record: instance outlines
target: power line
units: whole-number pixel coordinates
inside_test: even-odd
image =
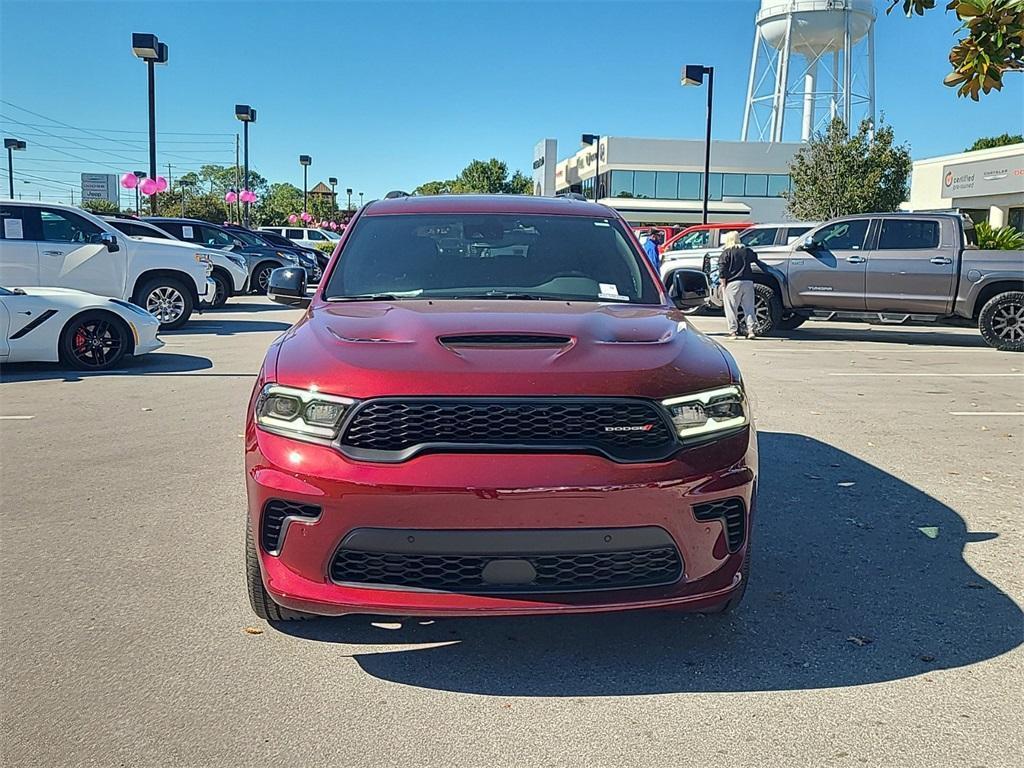
[[[149,131],[143,130],[110,129],[106,128],[92,128],[90,129],[72,126],[67,126],[79,131],[90,132],[94,132],[140,134],[147,135]],[[215,136],[233,137],[235,133],[227,132],[195,132],[173,131],[160,131],[161,135],[182,135]],[[35,114],[10,102],[0,99],[0,103],[4,103],[23,111]],[[47,128],[54,125],[44,124],[24,123],[25,126]]]
[[[205,145],[215,145],[227,147],[231,142],[224,140],[210,141],[212,140],[162,140],[161,144]],[[97,136],[98,140],[128,144],[128,143],[141,145],[138,149],[145,149],[148,142],[142,139],[136,140],[127,139],[121,140],[106,138],[99,139]],[[32,131],[18,131],[19,136],[34,136],[49,135],[55,138],[70,140],[77,138],[73,136],[59,136],[52,134],[45,134]],[[14,122],[20,125],[28,125],[19,121],[0,120],[0,124]]]

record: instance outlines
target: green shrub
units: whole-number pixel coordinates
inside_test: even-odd
[[[335,246],[335,242],[319,242],[314,245],[317,249],[328,254],[332,254]]]
[[[1009,226],[995,228],[985,220],[977,224],[975,228],[979,248],[985,250],[1024,250],[1024,234]]]

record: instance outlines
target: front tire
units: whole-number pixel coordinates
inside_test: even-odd
[[[982,337],[992,347],[1001,351],[1024,352],[1024,291],[1009,291],[995,296],[986,303],[979,314],[978,324]]]
[[[77,369],[98,371],[112,368],[122,361],[129,349],[130,339],[128,328],[120,318],[108,312],[95,310],[83,313],[72,319],[62,331],[59,343],[59,355],[62,362]]]
[[[253,273],[252,280],[252,293],[259,295],[266,295],[269,285],[270,275],[278,265],[271,263],[262,263],[257,266]]]
[[[189,320],[194,308],[192,294],[181,281],[174,278],[157,277],[149,280],[139,289],[133,302],[155,316],[160,322],[160,329],[165,331],[179,329]]]
[[[755,333],[759,336],[764,336],[769,334],[778,327],[782,316],[782,302],[777,292],[771,286],[755,282],[754,288],[755,300]],[[744,317],[740,318],[739,331],[741,335],[746,335],[747,331]]]
[[[288,621],[313,619],[315,615],[290,610],[275,603],[265,588],[260,568],[250,519],[247,512],[246,517],[245,545],[246,559],[246,576],[247,588],[250,604],[255,614],[260,618],[267,621]]]
[[[213,308],[219,308],[224,306],[232,293],[232,286],[228,278],[220,272],[215,272],[211,275],[216,287],[213,300],[210,306]]]

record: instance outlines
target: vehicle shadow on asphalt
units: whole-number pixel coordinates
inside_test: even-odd
[[[229,336],[247,333],[270,332],[282,332],[291,327],[292,323],[276,321],[258,320],[241,320],[222,318],[212,315],[204,315],[202,319],[194,319],[181,328],[175,331],[161,331],[160,335],[163,340],[177,336],[198,335],[225,335]]]
[[[506,696],[605,696],[687,692],[727,692],[813,689],[883,682],[980,662],[1011,650],[1022,643],[1022,612],[1010,597],[973,570],[963,559],[964,546],[981,547],[996,534],[967,532],[963,519],[947,506],[896,477],[841,450],[800,434],[760,433],[761,472],[758,517],[754,524],[752,577],[745,601],[734,615],[708,616],[642,612],[578,616],[420,620],[357,616],[275,624],[276,629],[305,639],[338,643],[369,675],[392,682],[445,691]]]
[[[289,306],[258,300],[262,297],[253,296],[246,299],[229,299],[227,303],[217,308],[204,308],[204,315],[208,314],[215,317],[219,314],[226,314],[237,312],[251,313],[256,312],[283,312],[296,311],[296,307]]]
[[[74,370],[57,363],[9,363],[0,368],[0,384],[52,380],[60,380],[68,382],[77,382],[85,379],[116,376],[131,376],[187,373],[206,370],[213,367],[213,363],[207,357],[159,352],[130,358],[118,367],[110,370],[100,371]]]
[[[809,323],[799,329],[788,331],[777,331],[765,339],[755,340],[754,344],[760,343],[786,341],[835,341],[866,342],[892,345],[964,348],[989,348],[985,341],[977,331],[966,334],[934,329],[922,330],[893,329],[864,325],[863,329],[838,328]],[[705,335],[715,338],[722,339],[727,336],[727,331],[704,330]],[[738,343],[745,343],[746,339],[740,339]]]

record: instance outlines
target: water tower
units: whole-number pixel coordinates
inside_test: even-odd
[[[875,120],[874,65],[874,27],[875,13],[872,0],[762,0],[757,19],[742,131],[742,140],[784,141],[787,134],[787,112],[802,111],[800,139],[806,141],[812,133],[822,129],[832,117],[840,116],[848,127],[855,127],[864,118]],[[795,136],[795,128],[790,127],[789,136]]]

